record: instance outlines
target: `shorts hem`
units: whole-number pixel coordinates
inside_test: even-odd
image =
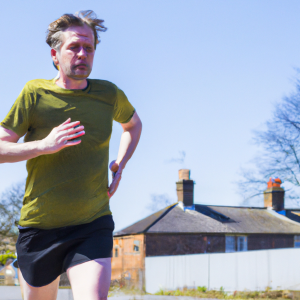
[[[74,261],[71,261],[73,262],[69,264],[65,271],[66,273],[67,271],[67,269],[74,266],[81,264],[85,262],[87,262],[98,259],[105,258],[111,258],[111,256],[106,256],[108,257],[99,257],[92,259],[82,259]]]
[[[22,271],[20,267],[19,268],[22,274],[23,278],[27,284],[33,287],[38,288],[43,287],[48,285],[54,281],[55,281],[57,277],[61,275],[62,274],[57,275],[54,279],[50,279],[50,281],[45,283],[42,283],[42,285],[36,285],[32,284],[29,280],[26,279],[27,275],[26,272],[22,272]]]

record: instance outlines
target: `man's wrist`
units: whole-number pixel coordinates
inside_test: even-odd
[[[47,154],[46,151],[45,143],[44,140],[37,140],[39,141],[35,141],[36,145],[36,154],[38,155],[42,155]]]
[[[125,168],[126,164],[125,164],[121,162],[120,163],[116,162],[118,164],[119,168],[118,167],[118,172],[122,172]]]

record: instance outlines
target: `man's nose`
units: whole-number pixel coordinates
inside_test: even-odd
[[[83,48],[85,47],[81,47],[79,50],[78,55],[80,57],[87,57],[87,53],[85,49]]]

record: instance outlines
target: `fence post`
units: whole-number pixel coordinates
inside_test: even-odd
[[[208,254],[208,284],[207,289],[210,290],[210,254]]]

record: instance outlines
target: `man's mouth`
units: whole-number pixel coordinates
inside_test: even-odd
[[[81,67],[86,68],[87,68],[87,64],[79,64],[74,67],[76,68],[83,68]]]

